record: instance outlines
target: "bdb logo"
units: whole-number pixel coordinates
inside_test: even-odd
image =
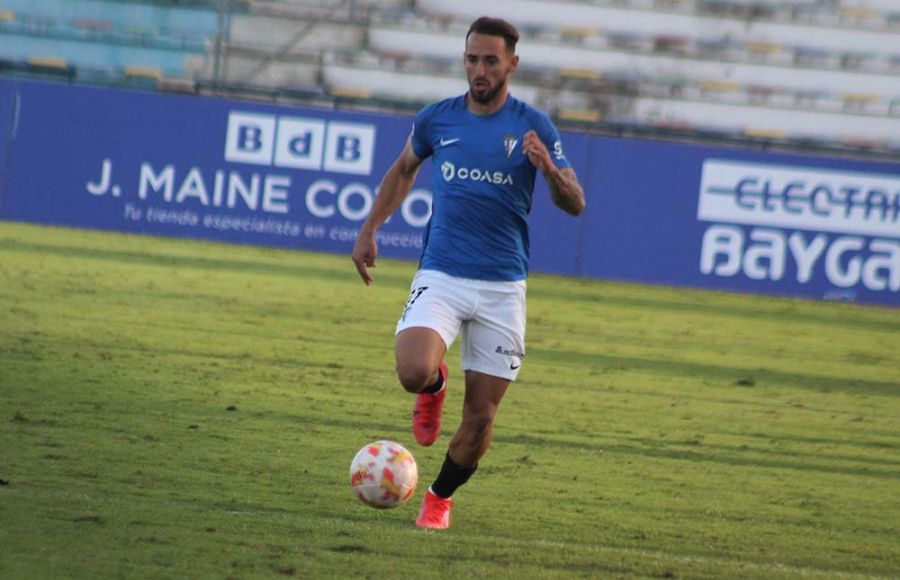
[[[375,125],[321,120],[323,119],[271,115],[230,111],[226,136],[225,161],[320,171],[366,175],[371,174],[375,140]]]

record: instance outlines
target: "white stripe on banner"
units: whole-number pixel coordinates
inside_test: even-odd
[[[900,175],[891,175],[741,162],[728,160],[708,159],[703,163],[699,202],[697,216],[699,220],[810,230],[824,232],[860,234],[866,236],[900,238]]]

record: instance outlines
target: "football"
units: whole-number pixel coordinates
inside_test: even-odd
[[[416,462],[413,456],[405,447],[393,441],[383,440],[370,443],[361,448],[351,462],[349,477],[351,486],[358,499],[367,505],[379,509],[386,509],[398,507],[410,499],[414,494],[418,479],[418,471]]]

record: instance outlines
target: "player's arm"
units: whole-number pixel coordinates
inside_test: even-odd
[[[572,168],[565,168],[559,169],[554,166],[555,170],[552,173],[544,172],[544,176],[548,184],[552,200],[556,206],[570,214],[576,216],[580,214],[584,209],[586,205],[584,194],[575,172]]]
[[[351,257],[362,280],[368,285],[373,281],[368,271],[369,267],[374,267],[377,254],[376,232],[392,213],[397,210],[411,190],[422,162],[414,153],[410,142],[408,139],[405,147],[397,159],[385,174],[371,211],[359,232]]]
[[[533,165],[541,171],[548,185],[554,204],[567,213],[577,216],[584,210],[586,204],[583,190],[573,169],[569,167],[559,168],[554,163],[546,146],[534,130],[530,130],[524,135],[523,150]]]

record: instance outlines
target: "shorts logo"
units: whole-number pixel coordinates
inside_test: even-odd
[[[401,321],[405,321],[407,315],[409,311],[418,298],[430,287],[426,286],[422,286],[411,289],[410,296],[405,307],[401,316]]]
[[[509,357],[516,359],[511,362],[509,366],[509,370],[516,370],[521,367],[522,362],[525,358],[525,354],[519,351],[512,349],[506,349],[501,346],[497,346],[494,353]]]

